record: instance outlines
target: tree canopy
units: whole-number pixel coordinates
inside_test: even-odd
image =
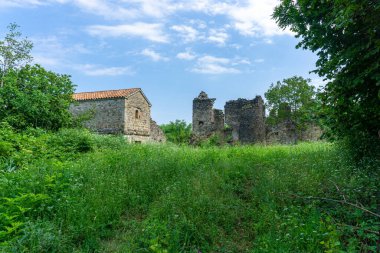
[[[0,72],[1,76],[0,97],[0,121],[8,122],[12,126],[17,129],[23,129],[27,127],[37,127],[52,130],[56,130],[62,127],[72,124],[71,114],[68,109],[72,101],[72,95],[74,91],[74,87],[68,75],[62,75],[46,70],[38,65],[31,66],[26,64],[32,60],[30,53],[33,46],[32,42],[25,38],[21,39],[21,34],[18,30],[18,25],[11,23],[8,27],[9,31],[3,40],[0,40]]]
[[[329,80],[322,95],[326,122],[336,136],[358,143],[368,143],[367,147],[379,145],[380,113],[380,31],[379,27],[380,13],[380,1],[376,0],[328,0],[324,1],[316,0],[283,0],[276,8],[273,16],[281,28],[290,28],[300,40],[297,47],[311,50],[317,53],[319,58],[316,63],[316,68],[315,72]]]
[[[168,124],[164,124],[160,126],[160,127],[164,133],[168,141],[177,144],[188,144],[190,140],[191,136],[191,124],[187,124],[184,120],[176,120],[175,122],[171,122]]]
[[[311,123],[316,120],[316,111],[318,103],[314,86],[310,84],[311,80],[296,76],[285,79],[281,82],[279,81],[275,84],[272,83],[265,95],[266,101],[266,106],[269,111],[269,115],[267,121],[269,124],[274,125],[288,118],[294,122],[298,128],[304,128],[306,124]]]
[[[61,75],[46,70],[38,65],[32,66],[28,65],[20,69],[10,69],[4,78],[4,84],[0,91],[0,121],[6,121],[14,127],[18,129],[22,129],[26,127],[37,127],[52,130],[56,130],[64,126],[71,124],[71,115],[68,109],[72,101],[72,95],[74,91],[74,86],[71,81],[69,76],[65,75]]]
[[[25,38],[21,39],[22,34],[18,31],[19,25],[12,23],[7,26],[9,30],[4,39],[5,40],[0,40],[0,64],[1,82],[1,86],[3,86],[3,79],[5,75],[9,70],[18,68],[23,66],[26,64],[31,62],[33,58],[30,54],[33,47],[33,43],[29,40]]]

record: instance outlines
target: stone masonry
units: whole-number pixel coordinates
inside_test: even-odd
[[[222,110],[214,109],[213,107],[215,99],[213,98],[208,98],[208,95],[202,91],[197,98],[194,98],[193,103],[193,118],[192,123],[193,131],[193,135],[200,138],[206,138],[210,136],[215,133],[222,133],[224,128],[224,115]]]
[[[238,141],[242,143],[265,143],[265,109],[263,100],[260,96],[256,96],[256,98],[252,100],[242,99],[228,101],[225,105],[225,122],[232,130],[232,141]]]
[[[85,122],[85,126],[91,130],[103,134],[123,134],[128,141],[137,143],[155,141],[166,141],[163,133],[151,118],[151,104],[144,94],[141,89],[133,88],[134,89],[112,90],[108,91],[88,92],[74,94],[74,99],[76,103],[71,105],[70,109],[74,116],[78,116],[90,111],[94,115],[91,119]],[[151,136],[152,130],[154,133],[154,137]]]
[[[272,144],[276,143],[287,144],[293,144],[299,141],[314,141],[319,139],[322,134],[322,130],[317,125],[310,125],[301,131],[297,131],[295,124],[290,118],[291,111],[288,107],[283,108],[284,119],[279,123],[274,126],[267,126],[266,123],[264,102],[260,95],[251,100],[243,99],[232,100],[225,103],[224,112],[213,108],[215,98],[209,98],[207,94],[202,91],[197,98],[193,99],[193,137],[192,143],[209,137],[214,134],[218,135],[228,142],[239,142],[243,144],[258,143],[265,143]],[[227,128],[223,127],[225,123]]]
[[[254,143],[265,142],[265,110],[262,98],[259,96],[252,100],[240,99],[227,102],[225,106],[225,116],[222,110],[214,109],[213,107],[215,99],[213,98],[209,98],[207,94],[202,91],[197,98],[193,99],[193,135],[197,138],[206,138],[214,134],[219,134],[222,136],[229,131],[224,129],[225,122],[231,129],[232,141],[244,143]]]

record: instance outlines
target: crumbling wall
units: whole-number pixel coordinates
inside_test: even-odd
[[[260,96],[256,96],[256,98],[252,100],[242,99],[228,101],[225,106],[225,121],[228,126],[232,129],[232,137],[233,141],[238,141],[242,143],[265,143],[265,113],[264,102]]]
[[[224,128],[224,115],[223,110],[217,109],[213,109],[214,119],[214,131],[219,133],[223,132]]]
[[[156,142],[166,142],[166,137],[162,130],[161,129],[154,120],[151,119],[150,124],[150,129],[151,141]]]
[[[291,119],[292,112],[291,107],[285,103],[281,104],[278,110],[278,117],[280,120],[280,122],[273,126],[267,125],[267,143],[273,144],[277,143],[284,144],[295,144],[299,141],[316,141],[320,139],[322,135],[322,129],[318,126],[314,124],[307,124],[303,129],[297,128],[296,123]]]
[[[208,98],[208,95],[202,91],[197,98],[193,99],[193,108],[192,127],[193,135],[197,137],[208,137],[217,132],[223,131],[224,127],[224,115],[222,110],[213,109],[213,107],[215,100],[214,98]]]
[[[296,127],[294,123],[289,119],[285,119],[285,120],[279,123],[274,126],[268,126],[267,129],[267,138],[266,142],[269,144],[296,144],[297,140],[297,136]]]
[[[225,105],[224,110],[225,108],[225,123],[230,127],[232,136],[232,141],[236,142],[239,141],[239,136],[240,120],[242,99],[237,99],[239,100],[234,100],[228,101]]]

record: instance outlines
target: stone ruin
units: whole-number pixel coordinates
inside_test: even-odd
[[[232,141],[238,141],[242,143],[261,143],[265,142],[265,109],[264,102],[261,96],[256,96],[253,100],[242,99],[227,101],[224,107],[225,111],[225,123],[231,128],[232,132]]]
[[[295,125],[289,117],[285,117],[281,122],[274,126],[270,126],[266,125],[265,109],[264,102],[261,96],[256,96],[253,100],[241,99],[227,101],[223,110],[213,109],[215,98],[209,98],[207,94],[202,91],[193,101],[192,136],[192,143],[196,143],[215,135],[219,136],[225,142],[230,142],[234,143],[239,142],[243,144],[260,143],[265,143],[272,144],[276,143],[289,144],[294,144],[298,141],[315,141],[319,139],[322,134],[322,130],[318,126],[310,125],[304,130],[298,133]],[[290,108],[284,108],[286,114],[290,114]]]
[[[216,98],[209,98],[207,94],[202,91],[197,98],[193,99],[193,118],[192,122],[193,126],[193,135],[195,139],[204,139],[216,134],[224,138],[231,134],[232,138],[231,142],[252,143],[261,143],[265,142],[265,109],[263,99],[259,96],[252,100],[241,99],[228,101],[225,106],[225,116],[222,110],[212,108]],[[225,123],[229,127],[225,128]]]
[[[217,133],[221,134],[224,129],[224,114],[222,110],[214,109],[213,106],[216,98],[209,98],[207,94],[202,91],[197,98],[193,99],[193,122],[192,120],[193,134],[200,138],[207,138],[213,134]]]

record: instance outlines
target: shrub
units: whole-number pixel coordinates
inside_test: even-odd
[[[52,136],[48,141],[48,145],[52,146],[56,151],[57,154],[65,154],[82,153],[91,151],[94,147],[94,142],[92,134],[88,130],[82,129],[62,129]]]

